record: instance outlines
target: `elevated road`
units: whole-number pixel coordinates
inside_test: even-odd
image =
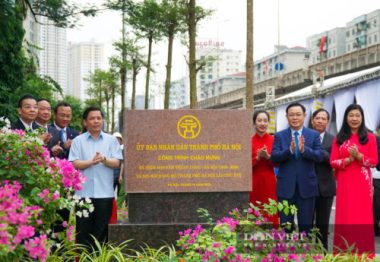
[[[275,86],[275,93],[276,97],[284,95],[312,84],[313,82],[313,77],[317,72],[324,71],[324,79],[342,75],[358,71],[380,65],[380,44],[377,44],[337,57],[306,67],[308,68],[296,70],[280,76],[279,78],[275,77],[267,80],[254,83],[254,96],[255,104],[263,103],[265,100],[266,91],[268,86]],[[227,108],[234,109],[243,108],[245,101],[245,88],[240,88],[233,91],[214,97],[203,100],[198,102],[198,108],[207,109]]]

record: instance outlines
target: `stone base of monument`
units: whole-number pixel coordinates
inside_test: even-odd
[[[129,223],[123,224],[109,225],[109,241],[116,244],[119,244],[128,239],[134,240],[129,247],[135,247],[147,245],[156,248],[160,247],[166,243],[175,245],[175,241],[179,238],[179,231],[182,231],[190,227],[194,228],[197,224],[208,222],[203,218],[199,217],[197,210],[199,208],[203,208],[208,210],[214,221],[228,215],[229,211],[235,208],[247,208],[249,197],[248,192],[194,192],[190,193],[141,193],[128,194],[128,205]]]

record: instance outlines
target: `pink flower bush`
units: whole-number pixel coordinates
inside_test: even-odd
[[[239,221],[229,217],[226,217],[222,218],[223,219],[217,221],[217,225],[227,224],[230,228],[231,231],[234,231],[237,225],[239,225]]]
[[[0,186],[0,254],[10,255],[10,252],[24,253],[24,250],[28,251],[25,245],[21,245],[22,241],[26,242],[32,238],[35,234],[36,219],[40,216],[42,210],[36,206],[26,206],[23,200],[19,197],[19,193],[22,187],[16,180],[12,184],[8,181],[4,181]],[[43,261],[43,257],[39,256],[34,257]],[[48,252],[47,246],[44,244],[45,252]]]
[[[63,207],[73,211],[75,204],[73,197],[74,191],[81,189],[85,178],[79,171],[75,170],[72,164],[66,160],[52,159],[48,150],[44,147],[38,133],[28,133],[18,130],[11,130],[2,128],[0,132],[0,173],[4,182],[0,182],[0,261],[21,261],[28,257],[41,261],[45,261],[49,253],[53,235],[51,231],[52,226],[60,217],[56,212]],[[73,221],[65,221],[66,232],[60,232],[56,237],[56,241],[64,240],[73,241]]]
[[[261,261],[267,262],[296,261],[320,261],[324,257],[318,252],[322,252],[322,247],[314,244],[313,237],[309,239],[305,234],[294,233],[288,234],[281,228],[269,228],[270,224],[266,224],[263,215],[278,209],[278,207],[285,208],[291,212],[294,208],[286,203],[280,203],[272,202],[266,206],[260,207],[251,206],[242,212],[236,209],[229,212],[230,217],[224,217],[214,223],[206,210],[198,210],[209,223],[205,228],[199,225],[194,229],[187,229],[179,233],[180,237],[176,244],[179,248],[180,258],[184,261],[217,261],[224,262],[229,261],[238,262]]]
[[[34,237],[33,239],[27,240],[26,240],[24,245],[26,250],[28,251],[29,255],[31,258],[38,259],[42,261],[46,261],[47,256],[49,252],[47,248],[47,239],[46,235],[42,235],[39,237]]]
[[[81,190],[86,179],[86,177],[82,175],[79,171],[75,169],[71,162],[70,162],[65,159],[56,159],[57,164],[60,169],[62,176],[62,182],[65,188],[72,188],[77,191]]]

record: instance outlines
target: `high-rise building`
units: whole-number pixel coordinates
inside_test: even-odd
[[[201,87],[206,84],[215,80],[223,76],[230,75],[241,71],[241,57],[242,51],[238,50],[226,49],[224,46],[224,42],[215,41],[211,40],[201,41],[197,43],[196,59],[206,62],[197,75],[197,93],[198,99],[202,99],[201,96]]]
[[[310,52],[309,64],[315,64],[327,59],[330,59],[342,55],[346,52],[346,28],[342,27],[338,27],[328,31],[313,35],[307,38],[307,47]]]
[[[38,59],[39,52],[38,49],[33,46],[39,47],[40,45],[40,24],[37,23],[34,18],[30,11],[28,9],[27,15],[23,22],[23,27],[25,31],[24,39],[25,41],[24,46],[25,46],[28,53]]]
[[[170,90],[169,107],[170,109],[174,109],[183,107],[189,104],[190,103],[189,96],[189,79],[188,77],[184,77],[176,81],[171,82]]]
[[[346,52],[350,52],[376,44],[380,44],[380,9],[374,11],[367,14],[362,15],[352,20],[346,24]]]
[[[67,91],[67,38],[66,29],[54,26],[52,21],[49,20],[45,17],[38,17],[39,21],[41,22],[40,29],[40,39],[39,46],[40,48],[38,57],[39,73],[42,75],[50,76],[53,79],[60,85],[65,94]]]
[[[80,99],[83,101],[88,99],[87,90],[89,83],[86,79],[88,79],[92,73],[94,73],[95,69],[103,69],[105,65],[104,64],[104,44],[100,43],[92,42],[83,42],[79,43],[69,43],[68,54],[69,59],[68,68],[68,94]]]

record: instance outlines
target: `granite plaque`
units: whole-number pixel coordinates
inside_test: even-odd
[[[158,193],[181,192],[246,192],[251,190],[252,161],[251,156],[251,136],[252,132],[250,114],[247,110],[133,110],[125,112],[124,133],[126,139],[125,164],[125,171],[127,175],[126,184],[126,193]]]

